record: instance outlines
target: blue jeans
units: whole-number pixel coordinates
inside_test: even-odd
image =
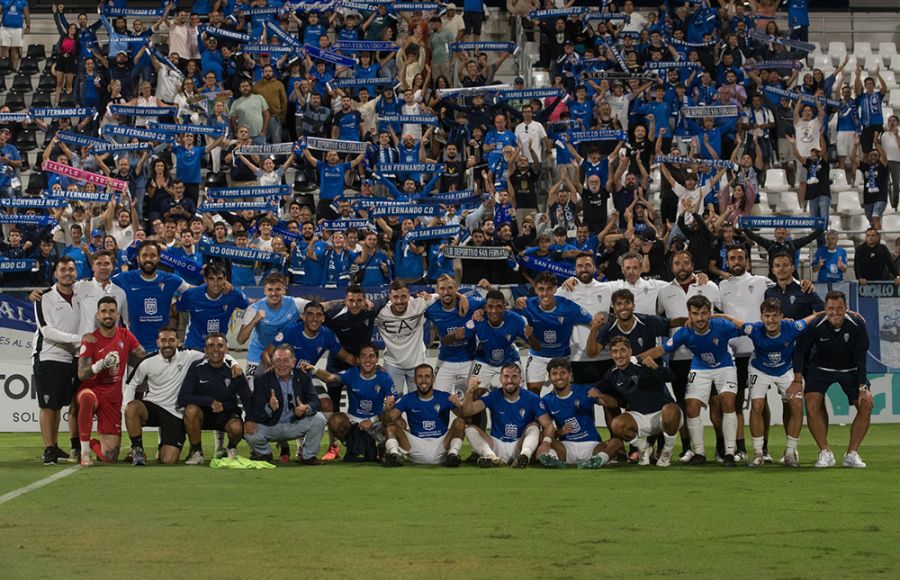
[[[266,143],[266,134],[264,133],[254,137],[251,137],[251,140],[254,145],[265,145]],[[265,132],[265,127],[264,130]]]
[[[326,427],[326,420],[320,412],[314,415],[306,417],[294,422],[282,423],[270,426],[257,422],[256,431],[253,435],[245,435],[244,439],[252,449],[261,455],[271,455],[272,451],[268,443],[274,441],[285,441],[306,436],[302,451],[303,459],[315,458],[319,451]]]
[[[829,230],[828,221],[830,209],[830,196],[820,196],[808,201],[808,209],[810,217],[821,217],[826,219],[825,231]],[[817,246],[822,246],[825,242],[825,237],[823,233],[817,240]]]

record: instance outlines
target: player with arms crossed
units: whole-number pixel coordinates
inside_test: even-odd
[[[602,405],[616,408],[623,407],[627,410],[613,419],[610,429],[613,434],[637,448],[640,454],[639,465],[649,465],[652,448],[647,438],[662,434],[665,443],[655,464],[659,467],[670,467],[677,433],[682,423],[682,414],[667,384],[674,379],[674,372],[669,368],[660,366],[651,358],[645,359],[643,366],[631,362],[632,344],[625,336],[616,336],[610,340],[609,346],[615,367],[606,373],[598,388],[592,389],[588,394]]]
[[[701,465],[706,463],[702,420],[700,416],[701,405],[707,407],[713,386],[717,389],[723,416],[722,430],[725,441],[725,453],[724,466],[736,467],[734,455],[736,448],[737,424],[735,401],[737,390],[737,380],[734,360],[728,346],[728,341],[740,335],[740,329],[727,319],[711,318],[712,304],[706,297],[697,295],[690,298],[687,303],[691,326],[678,329],[672,337],[661,346],[655,347],[639,355],[644,365],[650,367],[654,363],[650,360],[675,351],[685,345],[693,354],[685,400],[688,430],[693,447],[694,455],[690,461],[690,465]]]
[[[555,435],[555,428],[540,398],[532,392],[521,388],[522,379],[520,367],[514,363],[503,365],[500,375],[501,388],[492,391],[480,399],[475,398],[479,394],[481,381],[475,377],[470,377],[461,412],[466,418],[476,415],[488,409],[491,416],[491,435],[486,434],[480,427],[472,425],[466,426],[466,435],[474,452],[478,454],[478,467],[491,467],[511,465],[518,468],[527,467],[539,444],[539,435],[543,432],[541,453],[546,453]]]
[[[594,407],[597,403],[591,395],[594,390],[572,384],[572,369],[568,358],[557,357],[551,360],[546,367],[554,390],[543,397],[542,400],[554,423],[557,437],[549,445],[549,449],[542,449],[538,456],[539,461],[544,465],[551,468],[561,468],[567,465],[576,465],[580,468],[597,469],[606,464],[622,450],[622,441],[615,437],[606,442],[601,441],[595,425]]]
[[[416,391],[405,395],[390,409],[386,411],[386,438],[384,464],[393,467],[402,466],[404,455],[413,463],[431,465],[444,465],[455,468],[461,464],[460,452],[465,434],[465,422],[458,418],[450,420],[450,413],[459,409],[461,405],[457,395],[435,389],[435,373],[430,365],[424,364],[415,368]],[[399,419],[404,412],[409,429],[407,433]]]
[[[81,443],[81,465],[85,467],[93,465],[91,449],[102,462],[114,462],[118,459],[121,435],[123,384],[127,364],[137,365],[147,353],[130,331],[117,325],[120,317],[116,298],[107,295],[98,301],[97,317],[99,328],[83,337],[79,356],[78,375],[81,384],[77,395],[79,436]],[[91,440],[91,434],[94,414],[97,415],[100,440]]]

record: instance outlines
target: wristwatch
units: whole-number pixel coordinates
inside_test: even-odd
[[[859,391],[870,392],[870,390],[871,390],[869,385],[863,385],[859,387]]]

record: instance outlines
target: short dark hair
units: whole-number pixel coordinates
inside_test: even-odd
[[[263,279],[262,284],[264,286],[272,284],[281,284],[287,288],[287,283],[285,277],[279,273],[275,272],[270,274],[269,274]]]
[[[171,326],[164,326],[160,328],[159,328],[157,332],[157,336],[158,336],[165,332],[172,332],[177,334],[177,329]]]
[[[612,338],[609,343],[608,347],[610,351],[616,346],[623,345],[627,346],[629,350],[632,350],[632,346],[629,340],[624,336],[619,335]]]
[[[307,303],[304,308],[303,312],[305,313],[311,310],[318,309],[324,313],[325,311],[324,306],[319,302],[314,300]]]
[[[103,296],[98,300],[97,305],[98,310],[104,304],[114,304],[118,309],[118,303],[113,296]]]
[[[771,312],[782,313],[783,311],[781,301],[775,298],[768,298],[763,301],[760,307],[761,314]]]
[[[550,360],[547,364],[546,369],[548,373],[557,368],[561,368],[567,371],[571,372],[571,366],[570,362],[568,358],[562,357],[557,357]]]
[[[624,288],[616,291],[612,294],[611,299],[611,304],[615,305],[618,301],[623,300],[633,303],[635,302],[633,293],[629,290]]]
[[[224,333],[218,332],[210,332],[206,337],[203,344],[209,344],[210,340],[217,339],[221,339],[227,344],[227,337]]]
[[[393,280],[389,286],[389,291],[398,291],[407,288],[407,284],[400,280]]]
[[[687,304],[688,310],[695,309],[701,309],[705,308],[712,311],[712,304],[708,298],[702,295],[695,295],[688,299]]]
[[[846,295],[842,291],[832,290],[827,293],[825,297],[825,301],[834,300],[841,300],[846,306]]]
[[[487,293],[484,300],[499,300],[506,303],[506,298],[504,294],[499,290],[495,289],[490,289]]]
[[[434,369],[431,365],[426,363],[424,363],[417,365],[414,369],[414,374],[418,372],[421,369],[427,369],[432,372],[433,375],[434,373]]]
[[[363,290],[362,286],[355,284],[350,284],[346,289],[346,294],[364,294],[364,290]]]
[[[634,259],[639,261],[643,260],[642,256],[641,256],[635,252],[629,252],[622,256],[622,261],[623,265],[626,260]]]
[[[225,276],[226,272],[225,268],[221,263],[215,262],[211,262],[205,267],[204,272],[204,277],[207,278],[220,275]]]
[[[545,271],[539,273],[535,278],[533,284],[536,287],[542,284],[549,284],[554,286],[558,286],[558,281],[556,275],[551,272]]]

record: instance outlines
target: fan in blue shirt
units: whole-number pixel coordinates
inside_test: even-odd
[[[321,205],[322,201],[330,201],[343,194],[345,186],[345,179],[347,172],[356,168],[365,158],[365,150],[349,162],[340,163],[337,151],[327,151],[324,163],[316,158],[304,147],[304,156],[309,163],[318,170],[320,192],[319,196]]]

